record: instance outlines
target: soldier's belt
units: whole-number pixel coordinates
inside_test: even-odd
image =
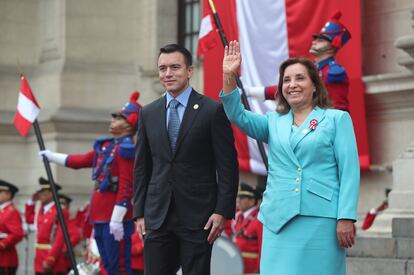
[[[118,190],[118,182],[113,182],[109,184],[107,190],[105,191],[110,191],[116,193]],[[95,190],[99,189],[100,187],[100,182],[96,181],[94,186]]]
[[[242,238],[248,240],[256,240],[258,239],[257,236],[249,236],[245,235],[243,231],[238,231],[237,233],[236,231],[236,236],[240,238]]]
[[[0,232],[0,239],[3,239],[7,238],[8,234],[6,233]]]
[[[258,258],[258,253],[250,252],[241,252],[241,256],[244,258]]]
[[[48,250],[51,249],[51,245],[50,244],[42,243],[36,243],[35,246],[36,249]]]

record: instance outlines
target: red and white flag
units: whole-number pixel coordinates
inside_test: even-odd
[[[26,79],[24,76],[21,76],[21,84],[18,101],[17,108],[14,119],[14,124],[16,128],[22,136],[26,136],[28,133],[33,123],[36,119],[40,111],[40,107],[36,100]]]
[[[198,41],[198,45],[197,56],[198,58],[203,55],[211,49],[215,47],[216,47],[217,43],[216,42],[216,35],[215,37],[216,28],[212,18],[211,14],[206,14],[208,15],[204,16],[201,22]]]
[[[351,117],[354,117],[354,127],[356,132],[361,168],[367,169],[370,163],[365,115],[364,90],[361,78],[362,74],[362,65],[360,0],[337,1],[327,0],[310,1],[306,0],[229,0],[225,1],[215,1],[215,7],[228,41],[239,40],[242,55],[241,76],[244,87],[265,87],[278,83],[278,72],[280,63],[289,57],[298,56],[308,56],[313,34],[318,33],[334,12],[340,10],[343,15],[342,20],[352,34],[352,38],[342,50],[337,55],[338,62],[346,68],[350,82],[350,92],[349,96]],[[218,94],[222,86],[222,70],[223,46],[219,43],[216,47],[204,54],[203,64],[204,70],[204,91],[207,96],[218,99]],[[265,175],[266,171],[264,166],[255,141],[246,136],[234,126],[240,170]],[[253,112],[264,113],[275,108],[274,102],[248,99]],[[210,14],[208,0],[203,0],[203,15]],[[219,34],[215,33],[217,40]]]

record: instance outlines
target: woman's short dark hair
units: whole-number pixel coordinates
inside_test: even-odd
[[[162,53],[168,53],[179,52],[184,55],[186,65],[189,66],[193,65],[192,64],[192,55],[189,50],[182,46],[177,44],[168,44],[161,48],[160,49],[158,58]]]
[[[313,106],[317,106],[321,108],[327,108],[331,107],[330,101],[329,99],[327,90],[322,81],[319,75],[318,69],[315,65],[310,59],[302,57],[297,58],[290,58],[286,60],[280,65],[279,72],[279,76],[278,91],[275,97],[277,105],[276,111],[279,113],[284,114],[288,113],[291,108],[290,106],[284,97],[282,92],[283,86],[283,80],[285,71],[288,66],[296,64],[301,64],[305,67],[312,82],[314,84],[315,90],[312,101]]]

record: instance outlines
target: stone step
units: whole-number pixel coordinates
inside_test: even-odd
[[[362,237],[357,237],[355,245],[347,251],[347,255],[351,257],[362,257],[385,258],[410,259],[414,259],[414,238],[406,238],[398,237],[400,238],[380,237],[369,237],[366,236]]]
[[[414,275],[414,260],[402,259],[378,258],[356,257],[347,257],[347,275]]]
[[[414,238],[414,219],[412,218],[394,218],[392,221],[392,236],[395,238]]]

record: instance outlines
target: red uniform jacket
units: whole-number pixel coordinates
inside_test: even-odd
[[[229,219],[227,219],[225,224],[224,227],[224,233],[231,239],[233,236],[233,231],[232,224],[233,220]]]
[[[366,230],[370,228],[372,225],[377,215],[377,213],[372,211],[368,211],[370,212],[367,212],[361,228],[363,229],[361,230]]]
[[[318,63],[318,68],[322,79],[328,92],[329,96],[332,101],[333,107],[340,110],[349,111],[349,100],[348,102],[349,83],[348,78],[344,68],[337,64],[333,58],[329,58]]]
[[[242,214],[238,215],[237,221],[235,227],[235,243],[239,248],[241,252],[243,258],[244,266],[244,273],[259,273],[261,251],[262,237],[262,233],[263,227],[261,222],[257,218],[257,216],[259,209],[255,208],[245,219]]]
[[[349,100],[348,102],[349,84],[348,77],[344,68],[338,64],[332,57],[321,61],[317,64],[320,76],[327,90],[333,106],[336,109],[347,111],[349,111]],[[274,100],[277,92],[277,86],[267,86],[264,91],[265,99],[268,100]]]
[[[33,204],[26,203],[25,206],[25,219],[27,224],[34,224],[35,216],[35,206],[34,202]]]
[[[80,228],[81,232],[81,238],[86,239],[90,238],[91,236],[93,226],[92,225],[89,221],[88,215],[89,213],[89,205],[88,205],[82,209],[79,209],[76,214],[76,216],[75,218],[77,227]]]
[[[18,258],[15,245],[22,240],[23,236],[22,220],[18,210],[14,206],[12,202],[4,208],[5,209],[0,210],[0,267],[18,267]]]
[[[53,267],[53,272],[67,272],[67,266],[64,253],[64,239],[60,224],[58,221],[56,205],[54,205],[45,213],[43,213],[43,207],[41,207],[37,215],[37,241],[35,245],[36,250],[35,253],[35,272],[44,273],[43,263],[46,262]],[[68,224],[68,219],[69,215],[67,209],[62,209],[63,214],[66,224]]]
[[[135,231],[131,238],[132,242],[131,255],[131,268],[134,270],[144,270],[144,261],[143,254],[144,244],[136,230]]]
[[[91,222],[109,222],[111,218],[112,212],[115,204],[122,204],[122,202],[127,202],[128,211],[123,220],[127,220],[132,218],[132,209],[131,205],[132,189],[132,181],[134,160],[134,156],[127,158],[120,155],[120,143],[114,147],[114,159],[111,164],[110,169],[110,174],[111,178],[118,178],[118,190],[116,193],[108,190],[102,192],[97,189],[93,192],[89,209],[89,217]],[[66,166],[75,169],[91,167],[100,162],[101,156],[97,154],[95,150],[92,150],[84,154],[67,156]],[[105,149],[112,142],[103,142],[100,149],[104,151]]]

